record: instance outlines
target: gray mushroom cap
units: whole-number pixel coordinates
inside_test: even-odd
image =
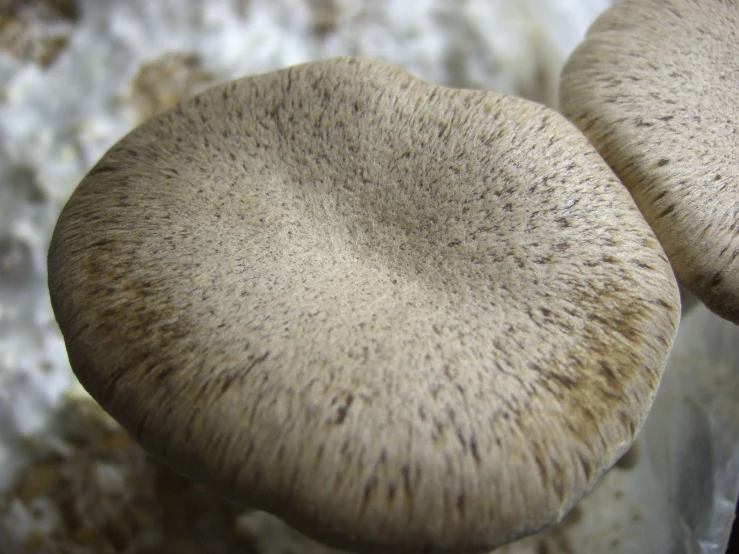
[[[604,13],[592,26],[584,42],[573,52],[562,73],[560,97],[561,109],[589,138],[630,191],[668,254],[679,281],[718,315],[739,324],[739,107],[739,2],[714,0],[621,0]]]
[[[83,385],[152,455],[240,503],[271,511],[312,537],[365,552],[473,552],[487,550],[558,520],[630,446],[651,405],[680,316],[678,288],[663,250],[627,192],[583,135],[555,111],[514,97],[433,86],[379,61],[340,57],[219,85],[146,122],[114,146],[81,182],[61,214],[49,251],[49,288],[73,368]]]

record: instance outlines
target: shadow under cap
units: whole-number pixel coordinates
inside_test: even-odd
[[[563,69],[560,94],[561,111],[590,139],[629,190],[666,250],[679,281],[719,316],[739,324],[739,164],[736,159],[739,146],[739,111],[736,100],[739,95],[739,2],[716,0],[623,0],[613,5],[593,24],[584,42],[576,49]]]
[[[632,199],[585,137],[556,112],[526,101],[489,92],[453,90],[431,85],[380,61],[342,58],[311,63],[214,87],[143,124],[115,145],[85,177],[63,210],[49,249],[49,280],[52,302],[76,375],[93,396],[156,457],[240,503],[271,511],[314,538],[362,552],[461,553],[485,551],[559,520],[630,446],[651,405],[679,319],[679,294],[666,256]]]

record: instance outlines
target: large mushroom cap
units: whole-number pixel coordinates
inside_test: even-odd
[[[89,392],[154,455],[239,502],[272,511],[315,538],[363,551],[463,553],[486,550],[559,519],[630,445],[651,404],[679,318],[679,296],[667,258],[629,195],[585,137],[557,113],[536,104],[487,92],[457,91],[430,85],[381,62],[348,58],[317,62],[218,86],[143,124],[111,149],[79,185],[60,217],[49,252],[51,297],[74,370]]]
[[[739,2],[720,0],[621,0],[604,13],[591,28],[585,41],[576,49],[563,70],[560,97],[562,112],[586,134],[631,192],[667,252],[679,280],[718,315],[739,324],[739,103]]]

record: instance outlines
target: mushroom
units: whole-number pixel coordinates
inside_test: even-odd
[[[739,166],[736,155],[739,144],[739,109],[736,102],[739,89],[739,3],[716,0],[623,0],[613,5],[592,26],[584,42],[577,48],[564,67],[561,80],[561,111],[589,138],[629,190],[666,251],[680,283],[723,318],[739,324]]]
[[[325,542],[363,552],[467,553],[487,550],[559,520],[629,447],[650,408],[679,319],[679,294],[667,257],[628,193],[583,135],[555,111],[524,100],[481,91],[453,90],[429,84],[383,62],[339,57],[219,85],[145,122],[109,150],[78,186],[60,215],[49,250],[49,288],[74,372],[89,392],[154,456],[237,502],[274,513],[308,535]]]

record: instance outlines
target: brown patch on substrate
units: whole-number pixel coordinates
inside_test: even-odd
[[[141,66],[132,84],[131,94],[133,103],[138,113],[138,121],[144,121],[159,112],[200,91],[213,81],[214,77],[202,67],[202,61],[198,55],[191,53],[169,52]]]
[[[77,0],[0,0],[0,17],[13,16],[18,17],[24,14],[28,15],[31,14],[45,19],[52,18],[61,18],[69,20],[77,20],[80,15],[79,5]]]
[[[339,19],[340,7],[335,0],[310,0],[309,4],[311,9],[311,27],[314,33],[319,37],[323,37],[337,30],[339,23]]]
[[[64,29],[59,27],[59,23],[74,23],[80,16],[77,0],[0,0],[0,48],[19,60],[34,63],[44,68],[50,67],[65,50],[68,43],[68,37]]]
[[[9,546],[37,552],[90,552],[156,554],[206,553],[211,554],[255,554],[254,541],[237,528],[236,519],[245,510],[229,503],[190,480],[171,471],[151,458],[124,432],[117,430],[89,444],[81,445],[66,456],[56,455],[28,466],[8,491],[0,496],[0,518],[12,525],[11,516],[22,510],[29,516],[31,524],[22,536],[11,537]],[[38,506],[44,506],[43,514],[54,516],[48,519],[38,512]]]

